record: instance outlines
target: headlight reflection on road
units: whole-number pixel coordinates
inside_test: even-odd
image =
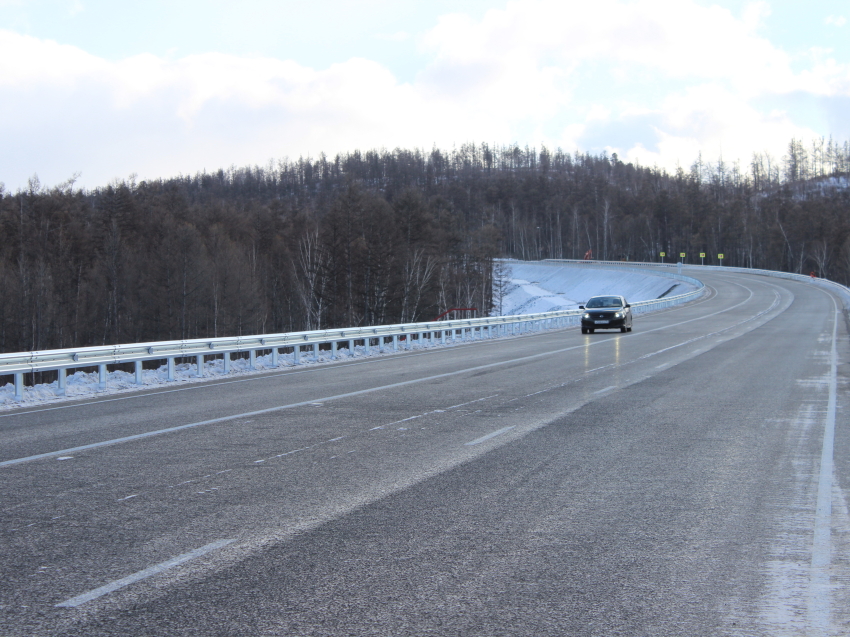
[[[620,362],[620,348],[622,338],[618,337],[614,339],[615,343],[615,357],[614,363],[617,368],[619,368]]]

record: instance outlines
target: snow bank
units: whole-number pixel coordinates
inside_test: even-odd
[[[118,370],[107,373],[106,390],[98,390],[98,373],[78,371],[66,377],[66,391],[64,397],[57,396],[58,381],[32,386],[25,386],[22,401],[17,403],[14,398],[14,383],[8,383],[0,387],[0,409],[38,404],[48,400],[56,401],[95,397],[99,395],[122,393],[166,386],[172,387],[176,384],[220,379],[249,374],[257,374],[295,366],[294,353],[279,355],[279,367],[273,367],[271,354],[256,357],[255,368],[251,369],[247,358],[232,359],[230,372],[225,376],[222,357],[204,362],[204,378],[196,376],[196,364],[184,363],[175,365],[174,382],[167,381],[167,364],[152,370],[143,370],[143,386],[135,385],[135,374]],[[385,355],[393,353],[390,348],[381,353],[379,346],[355,346],[353,354],[346,348],[337,350],[337,360],[345,360],[356,357]],[[299,367],[332,362],[331,351],[320,350],[318,359],[312,359],[312,352],[301,352]],[[430,345],[426,339],[421,345],[415,340],[411,342],[413,348],[426,347]]]
[[[508,280],[502,300],[500,315],[505,316],[574,309],[583,304],[592,296],[609,294],[623,296],[630,302],[650,300],[665,296],[681,294],[694,290],[695,286],[648,272],[632,272],[600,268],[594,269],[590,266],[565,266],[561,264],[540,262],[506,263],[509,269]]]

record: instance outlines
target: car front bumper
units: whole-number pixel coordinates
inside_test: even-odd
[[[581,327],[593,329],[618,329],[624,326],[628,326],[629,325],[627,317],[619,318],[615,318],[600,319],[593,318],[589,319],[581,318]]]

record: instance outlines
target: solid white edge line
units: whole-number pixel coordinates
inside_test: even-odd
[[[832,492],[834,441],[837,406],[837,331],[839,312],[835,299],[831,297],[835,308],[830,359],[829,388],[827,411],[824,428],[818,485],[808,592],[807,621],[811,634],[826,634],[829,628],[831,611],[830,594],[831,535],[832,511]]]
[[[506,432],[514,428],[516,426],[509,426],[490,433],[475,440],[465,443],[465,446],[471,446],[479,444],[493,438]]]
[[[216,541],[165,561],[123,578],[116,580],[98,588],[55,605],[55,607],[66,608],[74,608],[134,583],[157,574],[229,544],[236,540],[230,539]]]

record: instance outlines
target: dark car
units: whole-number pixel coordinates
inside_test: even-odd
[[[581,319],[581,330],[583,334],[592,333],[597,329],[618,329],[622,332],[632,331],[632,315],[629,303],[621,296],[596,296],[589,299],[587,304],[578,308],[585,311]]]

